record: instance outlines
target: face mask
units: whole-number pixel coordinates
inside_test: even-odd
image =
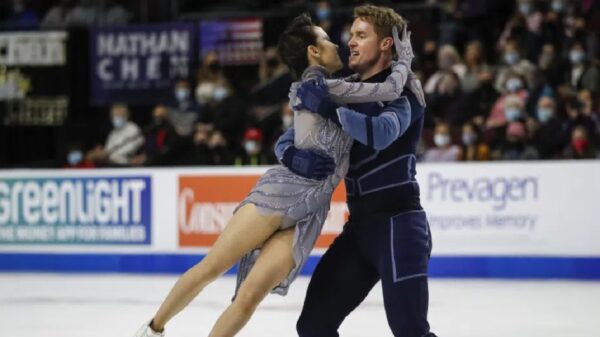
[[[476,134],[472,133],[466,133],[462,135],[462,138],[463,144],[468,145],[473,145],[475,142],[477,138]]]
[[[112,118],[112,122],[113,126],[115,129],[119,129],[123,127],[125,125],[126,121],[126,120],[124,117],[116,116]]]
[[[541,123],[545,123],[549,121],[553,116],[553,110],[548,108],[538,108],[537,111],[537,115],[538,119]]]
[[[72,151],[68,153],[67,159],[68,163],[72,166],[78,165],[82,160],[83,156],[81,151]]]
[[[519,12],[524,15],[528,15],[531,11],[532,8],[530,3],[520,3],[519,6]]]
[[[515,52],[507,52],[509,53],[505,53],[504,58],[505,62],[510,65],[512,65],[516,64],[519,60],[519,54]]]
[[[434,141],[435,145],[439,147],[443,147],[449,144],[450,142],[450,136],[446,134],[435,134],[434,137]]]
[[[564,8],[564,3],[561,1],[553,1],[551,5],[553,11],[559,13],[563,12]]]
[[[220,102],[224,100],[228,95],[228,90],[220,86],[218,87],[216,87],[213,93],[213,98],[214,98],[216,102]]]
[[[588,144],[589,143],[587,139],[575,139],[574,141],[573,139],[572,145],[575,150],[579,152],[582,152],[587,148]]]
[[[250,154],[254,154],[257,150],[258,149],[258,145],[257,142],[253,141],[248,141],[246,142],[245,142],[244,146],[246,153]]]
[[[292,126],[293,122],[293,116],[291,115],[286,115],[282,117],[282,123],[284,128],[287,129],[291,126]]]
[[[570,50],[569,56],[571,63],[575,64],[579,64],[582,63],[585,57],[585,55],[582,51],[578,50],[572,50],[571,52]]]
[[[520,109],[512,107],[510,108],[505,109],[505,117],[507,121],[512,122],[517,120],[521,117],[521,113]]]
[[[190,92],[188,89],[184,89],[182,88],[180,89],[176,89],[175,92],[176,99],[179,101],[184,101],[188,99],[189,97]]]
[[[510,78],[506,83],[506,87],[508,91],[512,92],[516,92],[522,88],[523,84],[521,80],[516,78]]]
[[[329,8],[319,8],[316,13],[316,15],[319,21],[325,21],[329,20],[331,12]]]

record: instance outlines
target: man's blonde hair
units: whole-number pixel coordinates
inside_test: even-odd
[[[354,19],[359,18],[373,25],[375,31],[380,39],[392,36],[392,27],[397,26],[400,32],[404,28],[407,23],[406,20],[392,9],[387,7],[382,7],[368,4],[359,6],[354,9]]]

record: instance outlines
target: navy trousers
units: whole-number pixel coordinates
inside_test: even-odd
[[[337,330],[347,315],[361,303],[376,283],[381,279],[385,309],[389,325],[395,337],[416,337],[431,336],[427,319],[428,303],[428,288],[427,273],[432,244],[430,231],[424,210],[393,214],[379,213],[360,220],[352,219],[344,226],[344,230],[323,256],[316,268],[309,285],[301,315],[297,323],[297,330],[300,337],[339,337]]]

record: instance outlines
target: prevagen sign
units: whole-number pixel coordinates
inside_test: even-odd
[[[33,243],[52,244],[56,243],[93,244],[149,244],[151,240],[151,179],[147,177],[80,177],[76,178],[20,178],[0,179],[0,244]]]
[[[536,177],[488,177],[484,176],[466,177],[451,177],[445,176],[440,172],[430,172],[427,177],[427,182],[426,199],[443,202],[447,201],[459,203],[466,202],[472,202],[489,203],[494,211],[500,211],[506,209],[507,205],[511,202],[531,201],[537,199],[539,191],[538,185],[538,181]]]

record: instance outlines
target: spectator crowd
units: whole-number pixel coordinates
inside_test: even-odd
[[[503,20],[494,20],[497,0],[461,0],[439,1],[423,1],[441,7],[443,13],[435,36],[424,36],[422,41],[414,41],[416,58],[412,66],[422,82],[428,106],[419,156],[424,162],[455,161],[577,159],[599,158],[600,140],[600,71],[599,62],[600,0],[529,0],[501,1],[504,7],[512,8]],[[148,112],[152,117],[149,125],[138,125],[131,119],[127,105],[116,102],[109,110],[112,129],[103,143],[87,149],[77,142],[70,143],[65,159],[65,167],[201,165],[257,165],[278,163],[272,151],[278,136],[293,124],[293,113],[288,104],[288,90],[293,78],[278,56],[274,46],[267,46],[258,67],[258,81],[250,92],[241,96],[221,65],[216,52],[205,53],[194,79],[181,78],[173,83],[172,100],[155,106]],[[65,23],[91,21],[102,24],[125,23],[131,14],[110,0],[101,13],[85,12],[89,2],[61,1],[59,6],[50,10],[37,24],[58,28]],[[327,29],[333,41],[339,44],[342,60],[346,59],[351,13],[334,15],[336,2],[319,1],[310,5],[317,23]],[[11,20],[33,20],[24,7],[19,7],[22,12]]]

